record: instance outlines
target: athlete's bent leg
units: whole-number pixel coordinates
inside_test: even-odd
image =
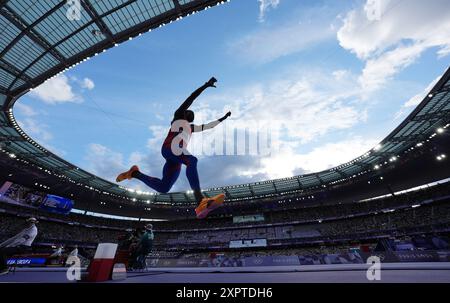
[[[186,165],[186,175],[192,190],[193,190],[196,201],[200,202],[204,197],[201,192],[200,184],[198,175],[197,166],[197,162],[198,162],[197,158],[191,155],[184,155],[178,156],[174,155],[170,149],[163,148],[162,153],[163,157],[170,161]]]
[[[165,193],[169,192],[173,185],[176,181],[180,173],[181,169],[181,163],[177,163],[172,161],[166,161],[163,170],[163,175],[162,179],[160,179],[146,175],[138,171],[133,172],[132,177],[137,179],[143,182],[148,186],[156,191],[160,193]]]
[[[186,175],[187,177],[192,190],[194,191],[194,195],[198,203],[199,202],[204,198],[204,197],[201,191],[197,167],[198,159],[195,157],[191,155],[182,155],[181,158],[183,162],[186,166]]]

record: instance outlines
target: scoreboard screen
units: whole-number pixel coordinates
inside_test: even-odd
[[[10,182],[5,182],[0,188],[0,200],[12,204],[18,204],[33,208],[38,208],[49,212],[63,214],[69,214],[74,205],[74,201],[70,199],[50,194]]]
[[[260,214],[255,214],[257,215],[236,216],[234,216],[233,219],[233,223],[237,224],[241,223],[252,222],[261,222],[265,220],[265,219],[264,215]]]

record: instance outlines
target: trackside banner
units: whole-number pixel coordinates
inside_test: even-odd
[[[46,258],[28,257],[24,257],[22,258],[12,258],[7,260],[7,264],[11,266],[11,265],[22,266],[44,266],[46,261]]]
[[[374,255],[379,257],[382,262],[390,263],[394,263],[423,262],[450,262],[450,251],[400,251],[398,252],[383,252],[365,253],[361,253],[364,260]]]
[[[243,266],[247,267],[260,266],[296,266],[301,265],[298,256],[269,256],[265,257],[250,257],[244,258],[243,265]]]
[[[360,253],[354,252],[350,253],[340,254],[308,255],[302,256],[272,256],[235,258],[223,256],[218,256],[213,258],[203,259],[147,259],[147,265],[151,267],[244,267],[267,266],[290,266],[309,265],[332,264],[359,264],[366,263],[367,259],[372,256],[376,256],[380,257],[381,261],[387,263],[412,262],[450,262],[450,251],[403,251],[401,252],[390,252]]]

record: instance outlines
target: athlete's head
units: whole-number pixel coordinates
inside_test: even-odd
[[[185,120],[186,120],[191,123],[192,122],[193,122],[195,117],[194,112],[190,110],[186,110],[184,114],[184,116]]]

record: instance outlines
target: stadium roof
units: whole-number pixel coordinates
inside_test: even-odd
[[[139,202],[168,203],[179,202],[190,203],[195,201],[192,193],[153,194],[131,191],[94,175],[73,165],[42,147],[25,133],[14,120],[13,105],[20,96],[52,77],[83,61],[131,38],[201,10],[228,1],[203,0],[80,0],[81,20],[70,20],[67,15],[70,4],[65,0],[32,1],[26,0],[0,0],[0,140],[2,152],[7,153],[11,158],[36,167],[66,182],[109,196]],[[224,191],[229,199],[247,199],[328,187],[377,170],[388,165],[416,146],[433,138],[438,128],[447,128],[450,120],[450,68],[430,93],[410,115],[377,147],[358,158],[334,168],[322,172],[282,179],[205,190],[206,195],[213,195]]]

